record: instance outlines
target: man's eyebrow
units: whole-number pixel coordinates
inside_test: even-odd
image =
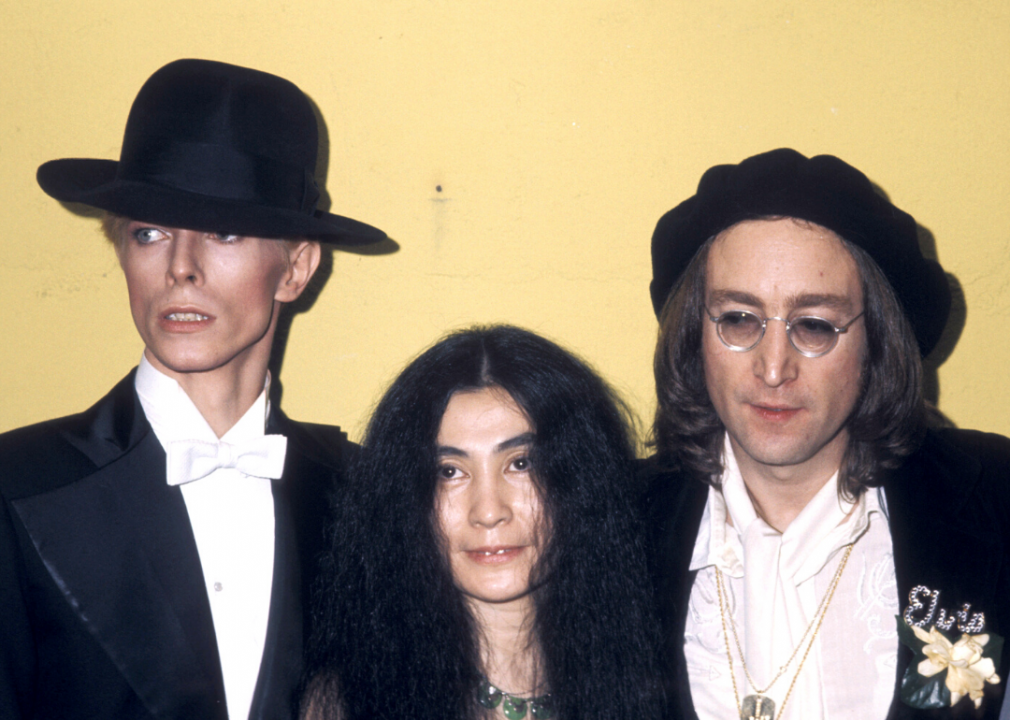
[[[532,432],[527,432],[506,440],[495,446],[495,452],[503,452],[514,448],[532,444],[536,434]],[[436,448],[436,452],[438,456],[468,457],[469,453],[461,449],[451,446],[441,445]]]
[[[829,293],[805,293],[787,297],[786,306],[790,311],[799,308],[810,308],[817,307],[838,310],[852,310],[854,301],[848,296]],[[762,300],[750,293],[734,290],[713,290],[710,295],[709,302],[712,306],[727,303],[737,303],[757,308],[763,308],[764,304]]]
[[[792,309],[800,308],[821,307],[836,310],[851,310],[853,306],[852,299],[845,295],[829,294],[802,294],[788,298],[787,303],[788,307]]]
[[[763,303],[756,295],[741,291],[725,289],[712,290],[709,297],[709,304],[716,305],[726,303],[738,303],[751,306],[757,308],[763,307]]]

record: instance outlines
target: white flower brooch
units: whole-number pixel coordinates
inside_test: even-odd
[[[969,605],[965,605],[961,611],[949,614],[941,610],[939,619],[927,630],[923,628],[933,620],[939,593],[919,585],[910,592],[910,606],[897,619],[899,640],[913,651],[914,656],[901,682],[901,700],[910,706],[922,709],[932,709],[953,706],[966,696],[972,701],[977,709],[982,704],[985,684],[996,684],[1001,681],[997,673],[1004,639],[995,633],[984,633],[984,616],[980,613],[968,615]],[[918,600],[922,595],[933,601],[924,616],[916,618],[916,611],[925,608]],[[961,633],[960,638],[954,640],[946,633],[956,624]]]

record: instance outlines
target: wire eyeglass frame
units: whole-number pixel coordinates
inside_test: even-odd
[[[786,333],[793,348],[803,356],[811,358],[821,357],[827,354],[837,346],[839,335],[847,332],[854,322],[865,314],[865,309],[841,326],[837,326],[826,318],[810,315],[799,316],[790,320],[786,318],[774,316],[763,318],[753,312],[742,310],[734,310],[725,312],[718,316],[713,316],[709,310],[705,308],[707,316],[716,326],[716,333],[723,345],[735,352],[747,352],[758,346],[764,337],[768,321],[773,320],[778,320],[786,323]],[[794,336],[793,329],[803,321],[813,321],[826,324],[824,329],[830,328],[833,332],[826,348],[820,351],[805,349],[798,345]],[[760,332],[752,344],[747,346],[733,345],[724,336],[724,321],[731,316],[735,316],[741,319],[752,318],[760,322]]]

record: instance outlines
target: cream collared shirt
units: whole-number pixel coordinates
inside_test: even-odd
[[[790,656],[812,620],[844,554],[845,544],[855,544],[816,640],[798,676],[796,672],[803,649],[767,693],[778,709],[795,675],[797,681],[780,720],[869,720],[885,718],[893,696],[898,646],[895,617],[899,608],[890,534],[881,492],[871,489],[852,504],[839,500],[836,473],[781,534],[758,517],[747,493],[729,441],[723,446],[726,463],[721,490],[710,489],[689,569],[698,571],[692,588],[685,632],[685,651],[693,703],[701,720],[738,717],[715,583],[715,568],[722,570],[728,603],[726,622],[734,621],[750,674],[760,688],[764,688]],[[739,698],[754,692],[742,668],[738,651],[729,633]]]
[[[248,717],[261,663],[269,616],[274,556],[274,511],[271,480],[247,476],[235,469],[218,469],[206,477],[180,486],[197,546],[211,609],[222,670],[229,716],[233,720],[243,720]],[[217,443],[218,438],[190,399],[176,381],[160,372],[142,356],[134,384],[146,416],[167,454],[169,443],[178,440],[198,440]],[[268,410],[268,377],[265,389],[245,414],[220,440],[237,445],[264,435]]]

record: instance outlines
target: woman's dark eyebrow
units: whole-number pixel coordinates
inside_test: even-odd
[[[502,442],[496,448],[496,452],[502,452],[514,448],[532,444],[536,435],[532,432],[527,432]]]
[[[444,456],[450,456],[467,457],[468,453],[460,449],[450,446],[438,446],[436,449],[436,453],[439,457]]]
[[[499,444],[495,448],[495,452],[503,452],[514,448],[532,444],[536,434],[532,432],[527,432],[506,440]],[[469,453],[461,449],[450,446],[441,445],[436,448],[436,452],[438,456],[468,457]]]

